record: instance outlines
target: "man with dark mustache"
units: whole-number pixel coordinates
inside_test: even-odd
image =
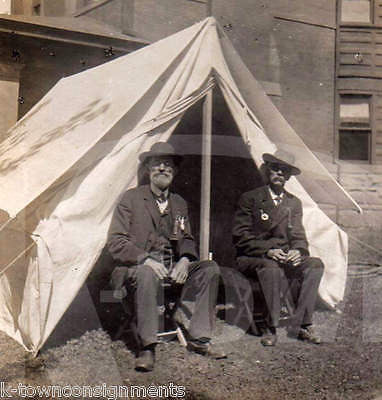
[[[320,338],[314,330],[312,319],[319,286],[324,268],[323,264],[319,258],[309,257],[308,244],[302,222],[302,205],[299,199],[284,189],[285,184],[291,176],[300,174],[300,169],[294,166],[294,156],[286,152],[278,151],[273,155],[267,153],[263,154],[264,163],[263,168],[268,184],[246,193],[241,196],[235,216],[233,232],[233,238],[236,249],[238,270],[250,279],[257,279],[263,292],[268,312],[266,319],[267,326],[263,335],[261,342],[264,346],[274,346],[277,341],[277,329],[279,322],[281,308],[280,299],[281,291],[286,278],[294,298],[296,306],[290,329],[290,335],[314,344],[320,344]]]
[[[170,187],[182,157],[176,154],[172,146],[165,142],[157,142],[148,151],[141,154],[139,158],[149,176],[150,184],[128,190],[122,197],[115,210],[109,232],[108,249],[117,265],[112,274],[112,284],[116,294],[120,297],[125,296],[128,291],[135,294],[137,329],[141,348],[135,366],[137,370],[151,371],[154,366],[158,327],[158,311],[157,296],[164,282],[174,285],[183,285],[184,293],[191,291],[195,298],[195,310],[190,321],[188,349],[215,358],[221,358],[225,356],[222,352],[217,351],[210,343],[214,320],[214,315],[219,277],[219,267],[212,261],[199,261],[194,239],[191,233],[187,205],[182,197],[170,191]]]

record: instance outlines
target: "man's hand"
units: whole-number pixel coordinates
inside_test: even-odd
[[[120,289],[113,290],[113,297],[118,300],[120,300],[124,299],[127,295],[127,291],[125,287],[124,286]]]
[[[291,263],[293,266],[297,266],[301,264],[302,258],[300,251],[296,249],[289,250],[289,251],[287,255],[287,262]]]
[[[188,276],[188,271],[190,262],[187,257],[182,257],[176,264],[173,269],[170,275],[170,278],[174,280],[176,283],[180,284],[184,284]]]
[[[168,271],[164,265],[164,264],[161,263],[149,257],[144,261],[144,265],[149,266],[155,272],[159,279],[163,279],[168,276]]]
[[[280,263],[285,263],[287,260],[287,253],[286,253],[281,249],[269,249],[267,253],[267,257],[276,261]]]

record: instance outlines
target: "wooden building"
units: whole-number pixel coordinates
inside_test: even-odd
[[[340,0],[338,7],[338,31],[337,40],[336,87],[337,94],[336,109],[337,118],[336,129],[336,151],[340,160],[349,160],[374,164],[382,164],[382,16],[382,0]]]
[[[349,210],[341,210],[338,214],[338,222],[344,226],[350,233],[372,246],[369,250],[373,254],[373,248],[380,248],[379,238],[382,231],[382,110],[382,0],[337,0],[336,70],[335,104],[334,157],[337,178],[360,204],[364,211],[363,215],[357,215]]]

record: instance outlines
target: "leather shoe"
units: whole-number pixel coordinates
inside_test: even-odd
[[[148,372],[153,370],[154,368],[154,363],[155,359],[154,352],[153,350],[141,350],[135,362],[135,368],[137,371]]]
[[[266,347],[273,346],[275,346],[277,342],[277,334],[275,329],[273,333],[271,330],[267,329],[266,329],[261,339],[261,344]]]
[[[227,354],[222,350],[217,348],[214,346],[209,342],[203,343],[204,342],[194,341],[189,341],[187,345],[187,349],[196,353],[213,358],[214,359],[220,359],[227,358]]]
[[[315,344],[319,344],[321,343],[321,339],[319,335],[315,332],[314,327],[311,325],[305,327],[301,327],[298,333],[298,337],[296,337],[300,340],[309,342]]]

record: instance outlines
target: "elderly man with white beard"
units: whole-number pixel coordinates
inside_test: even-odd
[[[157,294],[164,282],[174,285],[183,285],[183,293],[192,292],[195,298],[195,310],[190,320],[188,349],[195,352],[215,358],[225,357],[224,353],[219,351],[210,343],[214,322],[214,312],[220,273],[217,264],[212,261],[199,261],[195,243],[190,226],[187,203],[181,196],[170,191],[170,187],[182,157],[176,154],[172,146],[165,142],[156,142],[149,151],[142,153],[139,158],[149,177],[151,183],[128,190],[122,197],[115,210],[109,232],[108,247],[116,266],[112,274],[112,282],[114,290],[119,291],[124,295],[129,291],[134,294],[137,320],[137,331],[140,343],[140,349],[135,366],[137,370],[151,371],[154,366],[159,320],[157,302]]]

